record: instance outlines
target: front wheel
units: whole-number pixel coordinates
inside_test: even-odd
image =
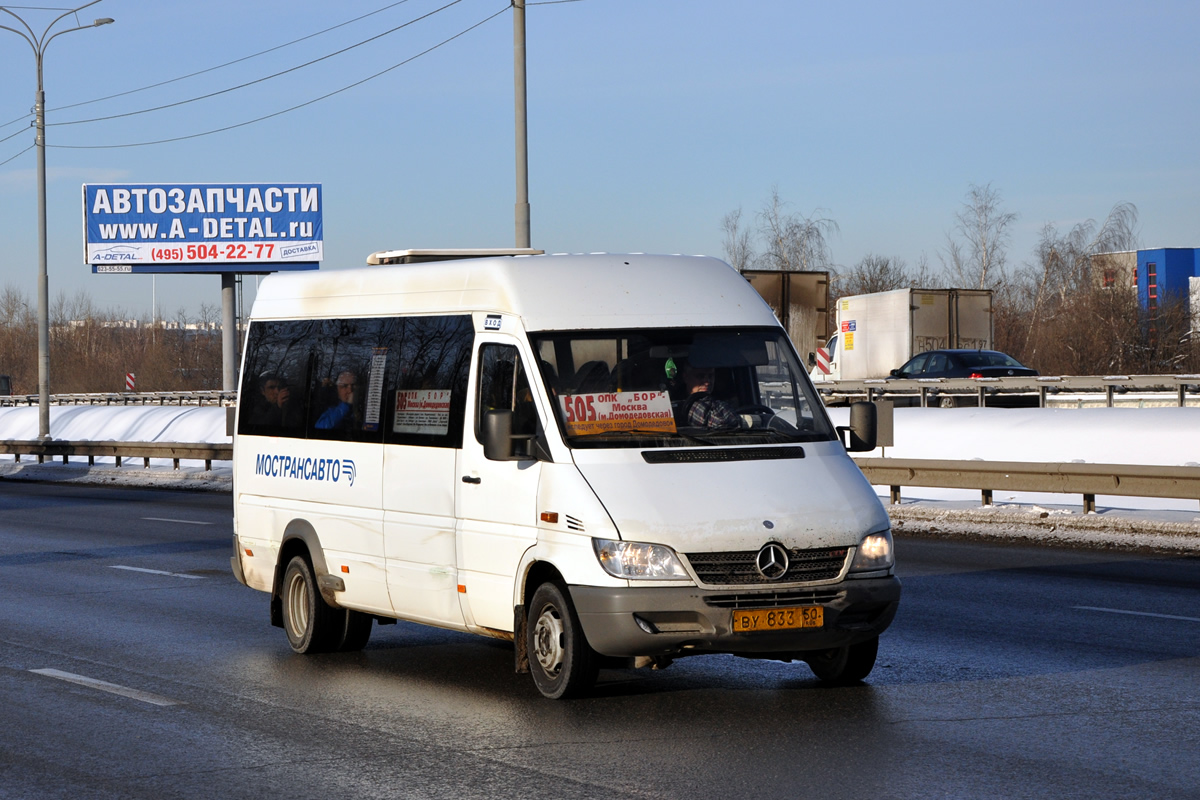
[[[878,635],[863,642],[810,654],[806,660],[815,676],[827,685],[844,686],[859,683],[869,675],[873,668],[878,652]]]
[[[526,644],[530,659],[530,669],[536,686],[545,697],[555,699],[580,696],[594,685],[598,670],[597,656],[585,639],[575,611],[568,598],[564,587],[554,583],[543,583],[536,591],[530,604],[526,628]]]

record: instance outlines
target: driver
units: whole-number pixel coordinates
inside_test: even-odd
[[[681,424],[712,429],[742,428],[743,421],[730,404],[712,395],[715,372],[713,367],[698,367],[686,362],[679,364],[679,376],[686,389],[686,395],[680,406],[680,416]]]

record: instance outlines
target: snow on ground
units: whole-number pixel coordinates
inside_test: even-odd
[[[53,438],[67,440],[145,442],[227,443],[232,440],[226,433],[226,408],[214,406],[50,406],[50,428]],[[60,460],[39,465],[35,456],[23,456],[19,463],[14,456],[0,454],[0,479],[50,480],[79,483],[229,491],[232,484],[232,465],[228,462],[213,462],[211,471],[205,471],[203,462],[183,461],[176,471],[170,459],[152,459],[148,470],[141,459],[124,459],[121,468],[115,466],[115,459],[97,457],[91,468],[82,457],[64,465]],[[34,440],[38,433],[38,407],[0,408],[0,440]]]
[[[878,457],[1200,466],[1200,408],[985,409],[896,408],[894,445],[865,455]],[[1049,493],[995,493],[993,507],[983,507],[977,491],[904,487],[902,505],[888,507],[898,531],[931,536],[979,535],[1106,547],[1135,547],[1200,553],[1200,500],[1168,499],[1097,496],[1097,514],[1082,514],[1080,496]],[[51,406],[51,430],[54,438],[75,440],[228,443],[224,407],[100,406]],[[28,479],[229,491],[233,474],[229,462],[215,462],[207,473],[202,462],[184,462],[177,472],[165,458],[152,460],[150,469],[143,468],[141,459],[127,459],[119,469],[111,459],[97,459],[93,468],[84,461],[38,463],[27,455],[18,464],[11,455],[0,455],[0,479]],[[0,440],[31,440],[37,436],[37,408],[0,408]],[[848,410],[835,408],[829,411],[836,425],[848,424]],[[876,487],[886,504],[889,487]]]

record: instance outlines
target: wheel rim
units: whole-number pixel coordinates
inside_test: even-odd
[[[564,655],[563,640],[563,626],[561,618],[554,606],[546,606],[539,616],[534,629],[534,646],[536,659],[546,674],[555,678],[561,670]]]
[[[290,630],[295,638],[302,638],[308,626],[309,605],[308,586],[303,575],[296,573],[292,577],[288,587],[288,618]]]

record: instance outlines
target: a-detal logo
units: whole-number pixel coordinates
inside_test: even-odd
[[[758,553],[756,559],[756,566],[760,574],[768,580],[778,580],[786,575],[789,566],[788,551],[781,545],[777,543],[768,543]]]

